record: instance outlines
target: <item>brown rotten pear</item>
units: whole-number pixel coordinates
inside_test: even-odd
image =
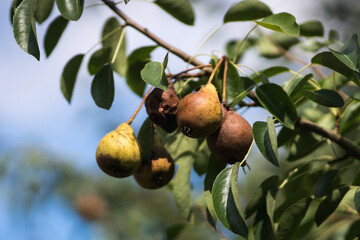
[[[141,166],[142,156],[139,144],[131,126],[127,123],[123,123],[118,126],[114,131],[110,132],[103,137],[99,143],[96,152],[96,159],[99,166],[102,171],[109,175],[114,177],[121,178],[127,177],[131,175]]]
[[[202,86],[199,91],[191,93],[187,95],[182,99],[180,101],[177,108],[177,124],[180,129],[186,136],[194,138],[198,138],[205,137],[215,132],[220,126],[222,118],[222,111],[217,92],[215,86],[211,84],[207,84]]]
[[[249,123],[241,116],[235,112],[225,108],[223,108],[224,113],[223,120],[220,127],[218,131],[207,137],[207,142],[209,147],[211,151],[218,159],[230,164],[234,164],[236,162],[242,162],[244,158],[248,152],[252,144],[253,138],[252,129]]]
[[[158,136],[155,136],[155,140],[154,147],[149,160],[147,161],[145,160],[140,167],[134,174],[134,178],[138,184],[142,187],[146,189],[157,189],[162,187],[168,184],[172,178],[174,174],[174,161],[161,142]]]
[[[162,127],[166,130],[170,132],[176,128],[176,118],[177,106],[179,102],[179,99],[176,94],[173,85],[173,83],[169,80],[169,87],[167,91],[161,90],[163,89],[156,88],[152,91],[146,99],[145,103],[146,111],[149,117],[149,119],[157,125]]]

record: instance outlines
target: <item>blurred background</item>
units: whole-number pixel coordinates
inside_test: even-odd
[[[166,232],[180,231],[184,223],[177,210],[170,191],[166,188],[153,191],[145,190],[136,185],[132,178],[116,179],[106,176],[97,167],[95,156],[96,146],[102,137],[121,123],[127,121],[142,99],[131,92],[121,77],[115,77],[115,100],[110,110],[99,109],[91,98],[90,89],[92,77],[87,73],[87,57],[82,64],[75,87],[71,104],[67,103],[60,90],[60,76],[66,62],[76,54],[86,52],[100,40],[103,22],[114,14],[104,5],[86,8],[80,20],[69,24],[52,55],[46,59],[43,49],[43,40],[48,24],[60,14],[55,8],[49,19],[36,27],[42,56],[39,62],[18,47],[13,37],[9,14],[11,1],[0,1],[0,67],[1,71],[0,88],[0,239],[166,239]],[[209,33],[222,24],[223,16],[228,8],[237,1],[192,0],[196,15],[195,26],[187,26],[177,21],[150,2],[133,0],[127,5],[118,5],[126,14],[165,40],[192,55],[196,53],[201,43]],[[343,40],[353,32],[359,33],[360,5],[354,0],[295,0],[291,1],[277,0],[263,0],[275,13],[288,12],[295,16],[298,23],[314,19],[319,20],[324,24],[326,37],[330,29],[336,29]],[[251,190],[261,182],[256,177],[266,178],[276,170],[260,156],[255,146],[249,158],[252,171],[240,177],[240,191],[245,202],[251,195]],[[214,49],[224,53],[226,41],[243,38],[254,25],[250,23],[229,23],[211,37],[198,53],[211,54]],[[221,237],[203,223],[193,228],[189,228],[180,235],[179,239],[217,239]],[[260,57],[254,48],[246,53],[241,63],[258,70],[269,66],[270,61]],[[132,29],[126,31],[128,53],[140,46],[152,45],[152,42]],[[193,173],[191,178],[194,189],[194,205],[202,206],[203,177]],[[268,115],[264,110],[251,109],[241,114],[252,124],[256,121],[264,121]],[[169,60],[170,70],[175,73],[185,69],[187,65],[170,53]],[[147,115],[143,108],[132,125],[136,134]],[[303,66],[280,58],[270,63],[288,65],[296,72]],[[166,51],[159,48],[152,55],[153,61],[162,61]],[[300,57],[308,62],[312,58],[299,51]],[[85,5],[89,6],[101,1],[87,0]],[[208,56],[200,56],[200,61],[209,62]],[[281,76],[274,81],[282,82],[286,78]],[[233,238],[231,234],[224,230],[225,237]]]

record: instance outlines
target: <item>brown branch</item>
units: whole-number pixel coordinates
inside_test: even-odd
[[[188,62],[195,66],[202,65],[204,64],[200,61],[199,61],[190,55],[177,48],[174,46],[163,40],[146,28],[145,28],[134,21],[121,11],[112,0],[102,0],[104,3],[106,5],[115,13],[124,20],[127,26],[131,26],[132,27],[152,40],[160,46],[166,49],[186,62]]]
[[[356,158],[360,160],[360,149],[354,142],[347,138],[342,136],[339,134],[333,131],[324,128],[314,123],[303,118],[299,118],[296,124],[298,126],[311,131],[329,139],[336,143],[340,146],[345,150],[346,150],[349,155]]]
[[[349,154],[345,154],[345,155],[335,158],[327,162],[330,164],[335,164],[345,160],[351,156]]]
[[[178,77],[186,75],[188,72],[196,69],[208,67],[211,67],[211,64],[205,64],[197,66],[196,66],[192,68],[187,69],[176,74],[169,74],[168,76],[174,79],[178,78]],[[200,76],[204,76],[206,73],[202,71],[202,72],[197,73],[195,74],[200,74]]]

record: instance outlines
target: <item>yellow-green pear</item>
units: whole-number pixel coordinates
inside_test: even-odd
[[[179,128],[186,136],[194,138],[198,138],[205,137],[215,132],[220,126],[222,118],[222,110],[217,91],[214,85],[210,84],[205,84],[207,85],[202,86],[199,91],[191,93],[187,95],[182,99],[180,101],[177,108],[177,123]]]
[[[97,163],[101,170],[107,174],[111,176],[119,178],[123,178],[127,177],[131,175],[140,167],[142,160],[142,156],[140,146],[131,126],[127,123],[122,123],[114,130],[105,135],[99,143],[96,152],[96,157]]]

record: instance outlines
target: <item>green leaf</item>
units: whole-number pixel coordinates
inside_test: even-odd
[[[324,201],[321,202],[317,210],[315,215],[315,219],[317,226],[318,226],[324,222],[336,209],[340,203],[343,198],[350,188],[348,186],[344,186],[334,190],[334,191],[328,194]]]
[[[359,86],[360,86],[360,75],[355,74],[355,72],[338,59],[335,55],[330,52],[321,52],[323,53],[319,53],[312,58],[311,61],[314,64],[318,64],[324,66],[333,70],[349,78],[350,79]]]
[[[226,54],[230,59],[234,59],[236,53],[236,63],[240,62],[240,61],[247,50],[251,48],[255,44],[256,40],[253,39],[248,37],[248,38],[240,40],[232,40],[226,43],[226,47],[225,45],[226,50]],[[241,46],[239,47],[241,48],[237,49],[239,45]]]
[[[271,83],[266,83],[256,88],[256,94],[259,100],[262,105],[266,109],[281,122],[287,127],[291,129],[294,129],[295,122],[297,121],[297,114],[296,109],[291,101],[289,97],[283,89],[279,86],[275,84]]]
[[[15,12],[16,8],[20,5],[23,0],[12,0],[12,3],[10,9],[10,19],[12,25],[13,23],[13,19]]]
[[[344,104],[344,102],[341,96],[336,92],[332,90],[325,89],[321,89],[312,92],[308,91],[304,91],[304,93],[303,93],[305,97],[321,105],[329,107],[342,107]]]
[[[354,221],[349,227],[346,234],[345,239],[346,240],[353,240],[356,236],[358,239],[360,232],[359,234],[360,224],[360,219],[358,219]]]
[[[264,122],[260,122],[258,121],[253,124],[253,133],[255,141],[260,151],[265,158],[271,163],[278,167],[279,167],[278,159],[277,154],[277,143],[276,134],[274,126],[274,124],[271,118],[268,118],[268,123]],[[270,130],[269,128],[270,125]]]
[[[313,74],[308,74],[302,78],[295,78],[294,80],[289,86],[286,91],[290,98],[293,99],[297,93],[301,91],[304,85],[307,81],[313,77]]]
[[[329,32],[328,40],[332,43],[334,43],[339,40],[339,33],[335,30],[331,29]]]
[[[44,46],[46,55],[48,58],[56,46],[67,25],[69,21],[60,15],[49,24],[44,40]]]
[[[340,50],[341,51],[338,51],[330,49],[331,52],[343,63],[348,67],[354,71],[359,72],[360,51],[359,42],[357,34],[353,34],[344,44]]]
[[[169,52],[167,52],[165,56],[162,64],[164,69],[168,68],[167,67],[168,62],[168,58]]]
[[[305,198],[300,200],[285,210],[285,212],[281,215],[276,233],[276,239],[282,240],[283,239],[285,240],[290,238],[294,231],[300,224],[305,215],[308,208],[311,202],[311,198]]]
[[[269,16],[265,18],[261,21],[256,21],[259,25],[272,30],[279,32],[284,33],[288,35],[296,37],[300,35],[300,29],[298,25],[294,16],[288,13],[284,12],[276,14],[274,14]]]
[[[272,14],[271,10],[267,5],[262,2],[258,1],[245,0],[238,3],[232,6],[226,13],[224,17],[224,23],[235,21],[248,21],[260,19],[268,16]]]
[[[272,223],[267,213],[266,206],[267,205],[262,205],[262,206],[257,213],[255,218],[254,227],[254,237],[255,239],[268,240],[275,240],[274,231]]]
[[[257,74],[255,73],[250,76],[251,80],[252,78],[256,83],[260,83],[261,81],[261,75],[265,75],[268,79],[269,78],[276,75],[286,72],[290,71],[289,70],[287,67],[279,66],[273,66],[275,67],[270,67],[259,71],[259,74]]]
[[[246,80],[240,79],[237,68],[230,62],[229,62],[228,66],[228,70],[226,74],[226,98],[225,102],[232,103],[239,93],[243,92],[245,90],[243,86],[247,84],[244,82],[248,80]],[[222,88],[218,91],[222,92]]]
[[[348,104],[351,104],[351,106],[346,105],[343,107],[348,106],[348,107],[345,113],[344,111],[344,115],[340,120],[339,133],[343,134],[350,131],[356,126],[359,124],[360,120],[360,103],[358,102],[352,102]]]
[[[103,67],[95,76],[92,83],[91,88],[91,94],[97,106],[108,110],[111,106],[114,98],[114,83],[113,70],[110,64],[107,64],[103,66]]]
[[[316,20],[313,20],[300,24],[300,35],[302,36],[311,37],[315,37],[317,36],[322,37],[324,34],[324,28],[321,22]]]
[[[336,170],[331,170],[324,173],[317,181],[315,185],[314,192],[315,199],[316,198],[320,198],[324,196],[331,190],[334,180],[338,173],[338,170],[334,169]]]
[[[81,17],[84,7],[84,0],[56,0],[56,3],[59,10],[61,14],[64,18],[69,20],[72,21],[77,21]]]
[[[110,52],[110,48],[100,48],[92,54],[89,60],[88,65],[88,70],[91,76],[99,72],[106,63],[109,63]]]
[[[40,24],[46,20],[49,16],[52,10],[54,4],[54,0],[37,0],[37,6],[35,14],[35,18],[38,23]]]
[[[168,87],[168,83],[166,75],[164,71],[164,65],[158,62],[150,62],[145,65],[145,66],[141,71],[141,78],[147,83],[155,87],[162,89],[166,91]]]
[[[238,207],[238,195],[233,195],[237,193],[237,176],[239,167],[239,163],[235,163],[235,165],[226,168],[222,171],[219,174],[215,179],[212,191],[213,202],[216,214],[220,222],[227,228],[231,231],[242,236],[246,238],[248,233],[247,227],[241,215],[241,211]]]
[[[178,239],[179,235],[184,231],[187,226],[186,224],[179,224],[171,226],[167,228],[166,229],[166,234],[167,240],[174,240]],[[124,2],[128,2],[130,0],[128,0]]]
[[[279,177],[277,176],[271,176],[264,180],[260,185],[254,192],[251,198],[245,211],[245,219],[247,219],[257,211],[261,208],[261,206],[265,204],[268,191],[271,190],[277,189],[279,182]]]
[[[127,84],[132,91],[140,97],[143,97],[144,91],[146,87],[146,83],[142,80],[140,73],[141,71],[145,66],[148,62],[149,61],[138,61],[131,63],[128,67],[126,75],[126,80]]]
[[[359,186],[356,190],[354,197],[354,203],[356,211],[360,214],[360,188]]]
[[[208,147],[206,139],[199,139],[199,146],[193,154],[195,161],[193,166],[196,173],[200,176],[207,172],[208,167],[210,159],[209,160],[210,156],[211,153],[209,148]]]
[[[157,46],[144,46],[146,47],[141,47],[134,50],[128,57],[128,61],[129,65],[135,62],[140,61],[151,61],[149,60],[151,52],[157,48]]]
[[[72,95],[78,72],[81,64],[84,57],[84,54],[78,54],[69,60],[65,66],[62,73],[61,80],[61,90],[64,96],[69,103],[71,102]]]
[[[36,7],[36,0],[23,0],[20,5],[16,8],[15,13],[13,19],[13,33],[16,41],[19,46],[26,52],[33,56],[38,60],[40,60],[40,53],[37,41],[36,31],[35,16],[34,18]]]
[[[142,151],[143,161],[145,162],[149,162],[153,148],[154,144],[154,137],[155,137],[154,133],[154,129],[153,124],[150,120],[149,118],[146,118],[141,127],[138,134],[137,138],[139,142]]]
[[[178,20],[188,25],[194,25],[195,15],[193,8],[191,4],[188,0],[156,0],[154,3]]]
[[[109,17],[105,23],[102,30],[102,38],[104,39],[102,43],[104,48],[110,48],[111,50],[109,56],[109,61],[110,63],[115,53],[119,43],[121,35],[124,30],[118,20],[114,17]],[[118,50],[115,60],[112,65],[112,67],[116,73],[117,73],[121,76],[125,76],[128,65],[126,54],[126,40],[125,35],[120,44],[119,52]]]
[[[190,175],[193,162],[193,158],[189,155],[184,155],[176,161],[178,168],[174,177],[172,181],[170,182],[171,188],[175,201],[180,213],[186,220],[191,221],[192,217],[192,209],[191,190]]]
[[[255,82],[249,78],[245,77],[240,77],[239,81],[240,85],[237,91],[238,93],[234,98],[234,99],[230,104],[229,106],[232,108],[234,107],[245,98],[250,91],[256,86]]]
[[[128,4],[130,1],[131,0],[124,0],[125,4]]]

